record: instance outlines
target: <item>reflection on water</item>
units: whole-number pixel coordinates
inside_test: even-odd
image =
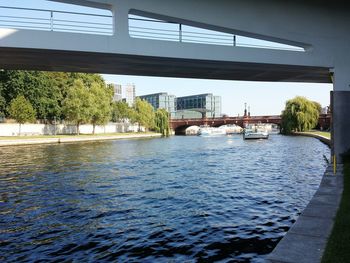
[[[0,148],[0,260],[12,262],[41,260],[46,261],[74,260],[78,262],[92,261],[145,262],[221,261],[250,262],[260,262],[269,253],[295,220],[317,189],[325,166],[322,155],[329,155],[329,148],[313,138],[272,136],[267,141],[243,141],[240,136],[211,138],[187,137],[74,144]]]

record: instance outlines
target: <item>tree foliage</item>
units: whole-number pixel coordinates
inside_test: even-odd
[[[68,89],[67,96],[63,102],[63,111],[65,115],[67,120],[73,122],[77,127],[77,134],[79,135],[80,131],[79,128],[81,123],[88,123],[92,116],[91,104],[92,102],[92,97],[88,89],[84,85],[83,80],[75,80],[71,87]]]
[[[90,112],[91,110],[91,122],[93,125],[93,134],[95,134],[95,126],[98,125],[104,125],[110,120],[111,110],[111,106],[112,96],[108,88],[100,83],[96,82],[93,82],[89,90],[90,95],[91,99]]]
[[[113,122],[124,121],[127,119],[132,119],[132,111],[128,104],[127,103],[122,101],[117,101],[119,102],[113,102],[112,105],[112,120]]]
[[[155,113],[155,131],[161,133],[163,134],[161,135],[168,137],[170,134],[169,117],[169,113],[164,109],[158,109]]]
[[[307,131],[313,128],[318,124],[318,120],[321,107],[319,103],[310,101],[304,97],[297,96],[293,99],[287,101],[284,111],[282,113],[282,121],[281,126],[283,134],[289,134],[293,132],[298,132]]]
[[[62,98],[62,94],[59,88],[47,72],[33,71],[5,70],[0,72],[0,89],[7,105],[15,98],[20,95],[24,95],[29,100],[36,112],[38,119],[51,119],[55,116],[60,116],[60,102]]]
[[[131,116],[131,120],[132,119],[139,123],[139,126],[144,126],[147,130],[153,128],[154,126],[155,115],[153,107],[151,104],[144,100],[137,98],[135,102],[134,107],[135,112],[134,113],[135,117]]]
[[[4,99],[6,107],[8,107],[12,99],[16,98],[19,95],[24,95],[31,103],[36,112],[37,119],[43,119],[52,120],[55,118],[66,118],[62,109],[64,99],[66,98],[69,89],[77,79],[83,82],[84,86],[90,88],[93,83],[97,83],[101,86],[105,86],[105,83],[102,77],[98,74],[74,73],[54,72],[32,71],[8,70],[4,70],[0,72],[0,93]],[[9,117],[9,113],[5,111],[5,115]]]
[[[0,92],[0,118],[4,117],[5,115],[6,107],[6,103],[5,99],[1,94]]]
[[[113,95],[113,86],[106,84],[101,75],[97,74],[74,73],[12,70],[0,70],[0,117],[10,117],[15,115],[10,113],[10,103],[19,96],[23,95],[31,105],[36,119],[52,121],[56,119],[61,119],[69,121],[77,125],[77,131],[79,134],[79,126],[83,123],[92,123],[95,131],[95,125],[105,125],[111,118],[114,122],[128,120],[133,123],[138,122],[140,126],[144,126],[147,130],[155,128],[155,114],[152,106],[145,101],[137,100],[133,107],[129,107],[127,103],[123,102],[111,102]],[[165,123],[165,115],[158,113],[158,128],[165,131],[166,127],[160,122],[161,118]]]
[[[34,122],[35,120],[35,111],[32,106],[30,102],[22,95],[18,96],[12,100],[8,108],[8,111],[11,117],[15,119],[18,123],[23,124],[27,122]]]

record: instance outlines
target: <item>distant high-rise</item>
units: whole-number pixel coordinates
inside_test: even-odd
[[[127,84],[125,87],[125,100],[130,107],[132,107],[135,101],[136,92],[135,85],[133,84]]]
[[[115,102],[122,101],[122,86],[119,84],[114,84],[113,86],[114,90],[113,101]]]
[[[139,96],[139,98],[146,101],[152,105],[155,110],[158,109],[163,109],[167,110],[170,114],[172,118],[175,117],[176,105],[176,98],[174,95],[170,95],[167,93],[163,92],[161,93],[149,94],[147,95]]]

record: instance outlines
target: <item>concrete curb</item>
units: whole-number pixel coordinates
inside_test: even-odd
[[[271,254],[268,255],[266,262],[277,263],[312,263],[321,262],[322,256],[326,246],[328,238],[333,227],[335,217],[341,200],[343,189],[343,168],[340,164],[337,172],[334,176],[332,169],[331,164],[326,169],[319,188],[296,222],[278,244]]]
[[[12,140],[0,140],[0,147],[19,145],[27,145],[46,144],[69,143],[89,142],[94,141],[117,140],[126,139],[149,138],[157,138],[163,136],[160,134],[156,133],[154,134],[135,134],[125,135],[105,136],[83,137],[78,138],[80,137],[74,138],[75,137],[61,138],[39,138]]]

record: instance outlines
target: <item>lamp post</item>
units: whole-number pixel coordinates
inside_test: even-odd
[[[56,124],[57,126],[56,121],[56,116],[54,116],[54,133],[55,137],[57,132],[56,131]]]

